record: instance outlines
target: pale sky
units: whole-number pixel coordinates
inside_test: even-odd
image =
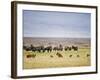
[[[66,12],[62,12],[48,11],[44,11],[28,10],[23,10],[23,29],[24,37],[64,37],[69,38],[67,37],[72,38],[90,38],[91,34],[91,14],[89,13],[82,13]]]

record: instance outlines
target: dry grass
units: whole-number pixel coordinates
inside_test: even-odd
[[[77,67],[82,66],[90,66],[91,64],[90,56],[87,57],[87,54],[91,55],[90,54],[90,48],[82,48],[77,51],[59,51],[59,53],[64,57],[59,57],[55,54],[57,54],[57,51],[52,51],[51,53],[45,52],[46,53],[41,53],[29,51],[24,51],[23,66],[24,69],[30,69],[41,68],[45,68],[60,67],[74,67],[79,66]],[[29,55],[29,54],[33,55],[31,54],[36,54],[36,56],[34,57],[28,58],[25,56]],[[72,55],[71,57],[69,56]],[[52,56],[54,57],[51,57]]]

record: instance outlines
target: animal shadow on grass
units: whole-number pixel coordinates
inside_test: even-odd
[[[85,55],[88,57],[91,55],[89,54]]]
[[[77,55],[78,59],[80,56],[81,55]]]
[[[53,55],[50,55],[51,58],[53,58]]]
[[[69,55],[70,59],[73,55]]]

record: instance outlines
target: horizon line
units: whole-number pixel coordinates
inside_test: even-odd
[[[90,37],[36,37],[28,36],[24,36],[22,37],[33,38],[92,38]]]

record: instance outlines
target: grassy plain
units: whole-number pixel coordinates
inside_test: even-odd
[[[41,53],[29,51],[25,51],[24,49],[23,54],[24,57],[23,58],[23,69],[28,69],[43,68],[47,68],[62,67],[75,67],[86,66],[90,66],[91,64],[91,60],[90,56],[87,56],[87,54],[90,55],[90,48],[81,48],[77,51],[76,51],[71,50],[73,51],[53,51],[49,53],[47,52],[42,53],[41,51]],[[35,57],[27,58],[26,56],[30,54],[31,55],[36,54],[36,55]],[[57,53],[58,52],[64,57],[59,57],[56,55]],[[72,55],[71,57],[69,56]],[[51,56],[52,54],[52,58]]]

